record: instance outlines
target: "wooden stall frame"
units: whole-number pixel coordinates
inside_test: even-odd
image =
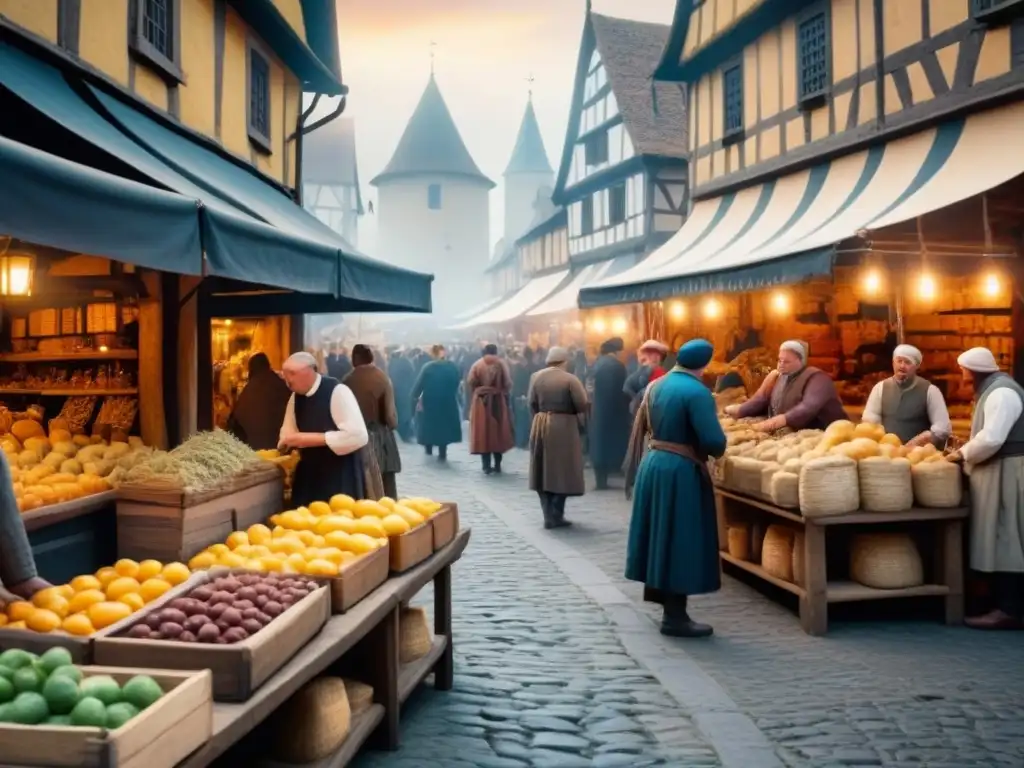
[[[946,624],[955,625],[962,622],[964,615],[964,575],[962,546],[963,522],[970,512],[966,507],[944,509],[917,507],[905,512],[895,513],[856,512],[837,516],[806,518],[792,511],[717,487],[715,493],[720,559],[799,597],[799,613],[802,627],[809,635],[824,635],[828,628],[828,604],[852,602],[911,597],[939,596],[944,598]],[[935,560],[935,575],[939,577],[939,582],[899,589],[877,589],[849,581],[827,582],[826,557],[826,530],[833,527],[853,525],[932,522],[937,524]],[[759,564],[733,557],[727,550],[727,530],[729,509],[734,504],[741,504],[773,515],[803,528],[804,564],[805,577],[803,586],[769,575]]]

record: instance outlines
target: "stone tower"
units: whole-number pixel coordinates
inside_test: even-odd
[[[504,239],[506,243],[512,243],[527,230],[535,216],[535,209],[538,193],[545,189],[549,195],[554,183],[554,174],[546,153],[532,101],[530,97],[524,113],[510,160],[504,172]]]

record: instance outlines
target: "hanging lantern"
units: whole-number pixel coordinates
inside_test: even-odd
[[[0,295],[7,296],[32,296],[35,261],[34,256],[24,253],[7,251],[0,256]]]

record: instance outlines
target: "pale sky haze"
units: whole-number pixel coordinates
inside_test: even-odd
[[[557,170],[564,139],[586,0],[338,0],[340,48],[343,79],[350,89],[345,115],[355,120],[359,173],[364,200],[376,200],[375,190],[367,182],[385,167],[429,79],[432,50],[437,81],[466,145],[481,170],[499,185],[491,194],[491,246],[502,236],[502,173],[508,161],[530,89],[551,165]],[[670,24],[675,0],[593,0],[594,11],[607,15]],[[360,250],[374,256],[376,241],[376,216],[366,215],[360,221]]]

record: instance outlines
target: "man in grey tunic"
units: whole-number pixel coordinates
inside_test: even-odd
[[[917,447],[931,442],[940,449],[944,446],[952,431],[949,414],[942,394],[937,387],[916,374],[922,362],[922,354],[918,348],[902,343],[893,350],[893,376],[875,385],[868,397],[862,417],[863,422],[881,424],[888,433],[896,434],[904,444]]]
[[[1000,371],[991,350],[977,346],[961,354],[958,359],[964,379],[972,384],[975,397],[970,440],[949,459],[962,461],[971,482],[970,568],[994,576],[996,607],[985,615],[966,619],[966,625],[980,629],[1021,629],[1024,612],[1024,417],[1024,390],[1012,377]]]

